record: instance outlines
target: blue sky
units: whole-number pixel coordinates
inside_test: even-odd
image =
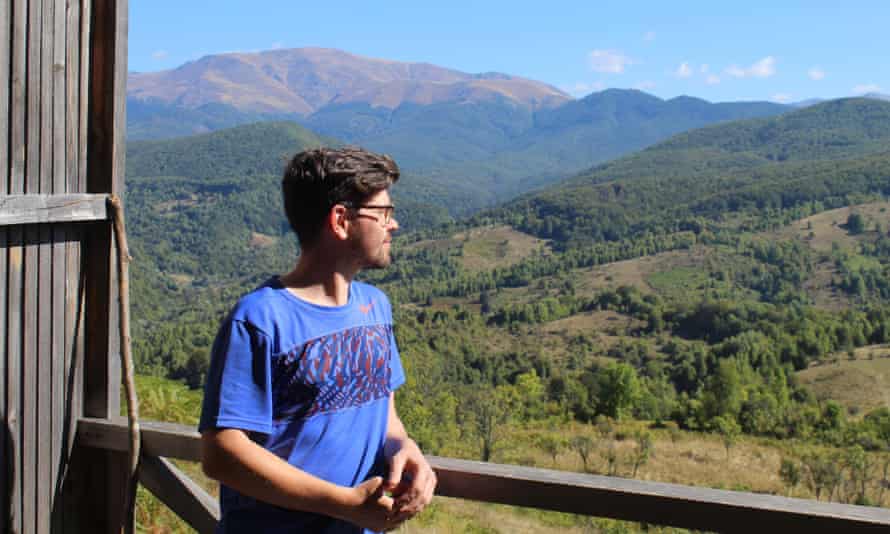
[[[360,55],[404,61],[426,62],[471,73],[497,71],[526,77],[552,84],[576,96],[611,87],[637,88],[664,98],[686,94],[714,101],[765,100],[784,102],[855,95],[867,92],[890,93],[890,1],[811,1],[681,2],[516,1],[454,0],[449,2],[341,0],[335,2],[203,0],[130,0],[129,65],[130,71],[160,71],[209,54],[314,46],[336,48]]]

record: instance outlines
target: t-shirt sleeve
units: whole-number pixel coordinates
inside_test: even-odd
[[[199,431],[214,428],[235,428],[267,434],[272,433],[271,354],[270,340],[266,334],[244,321],[230,318],[222,325],[212,348],[210,365],[206,382]]]
[[[404,370],[402,365],[399,351],[397,345],[392,327],[388,329],[390,352],[390,375],[389,386],[391,391],[394,391],[402,385],[403,385],[406,379]]]

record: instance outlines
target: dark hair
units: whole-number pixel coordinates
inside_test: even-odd
[[[378,154],[356,147],[338,149],[324,148],[307,150],[296,154],[286,166],[282,181],[285,213],[289,223],[304,248],[314,243],[331,208],[338,203],[353,205],[362,203],[366,198],[389,187],[399,179],[400,171],[393,159],[387,155]]]

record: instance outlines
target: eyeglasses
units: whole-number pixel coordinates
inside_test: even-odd
[[[393,219],[395,205],[390,205],[364,204],[358,204],[346,203],[347,207],[358,210],[363,208],[370,209],[378,209],[383,211],[381,216],[377,217],[365,214],[359,214],[371,218],[373,218],[383,226],[389,225]]]

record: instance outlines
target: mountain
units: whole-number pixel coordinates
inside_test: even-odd
[[[864,95],[862,96],[865,98],[869,98],[887,101],[890,101],[890,95],[875,92],[871,92]]]
[[[273,50],[255,53],[235,53],[206,56],[171,70],[149,73],[129,73],[127,97],[137,101],[155,100],[193,110],[211,104],[225,104],[243,112],[309,115],[328,105],[347,105],[358,102],[393,110],[406,103],[427,105],[445,101],[477,102],[500,98],[534,109],[552,107],[571,99],[565,93],[544,83],[499,73],[470,74],[425,63],[409,63],[363,57],[338,50],[321,48]]]
[[[650,145],[682,131],[724,121],[775,115],[787,111],[789,107],[765,102],[713,103],[687,96],[666,100],[635,90],[607,90],[576,100],[541,82],[498,73],[470,74],[422,63],[407,63],[365,58],[335,50],[313,48],[210,56],[169,71],[130,75],[128,90],[128,137],[133,140],[190,135],[260,120],[293,120],[323,136],[393,155],[405,171],[421,180],[412,182],[435,192],[425,199],[448,206],[453,215],[463,215],[535,188],[548,185],[591,166]]]
[[[480,215],[501,219],[539,237],[554,239],[564,247],[603,240],[618,240],[663,226],[670,219],[674,228],[701,226],[695,220],[700,217],[711,218],[727,217],[730,213],[789,208],[811,202],[843,206],[848,194],[889,193],[890,186],[890,103],[865,98],[833,100],[776,117],[733,122],[689,131],[641,151],[594,168],[556,186],[524,196],[498,210]]]

